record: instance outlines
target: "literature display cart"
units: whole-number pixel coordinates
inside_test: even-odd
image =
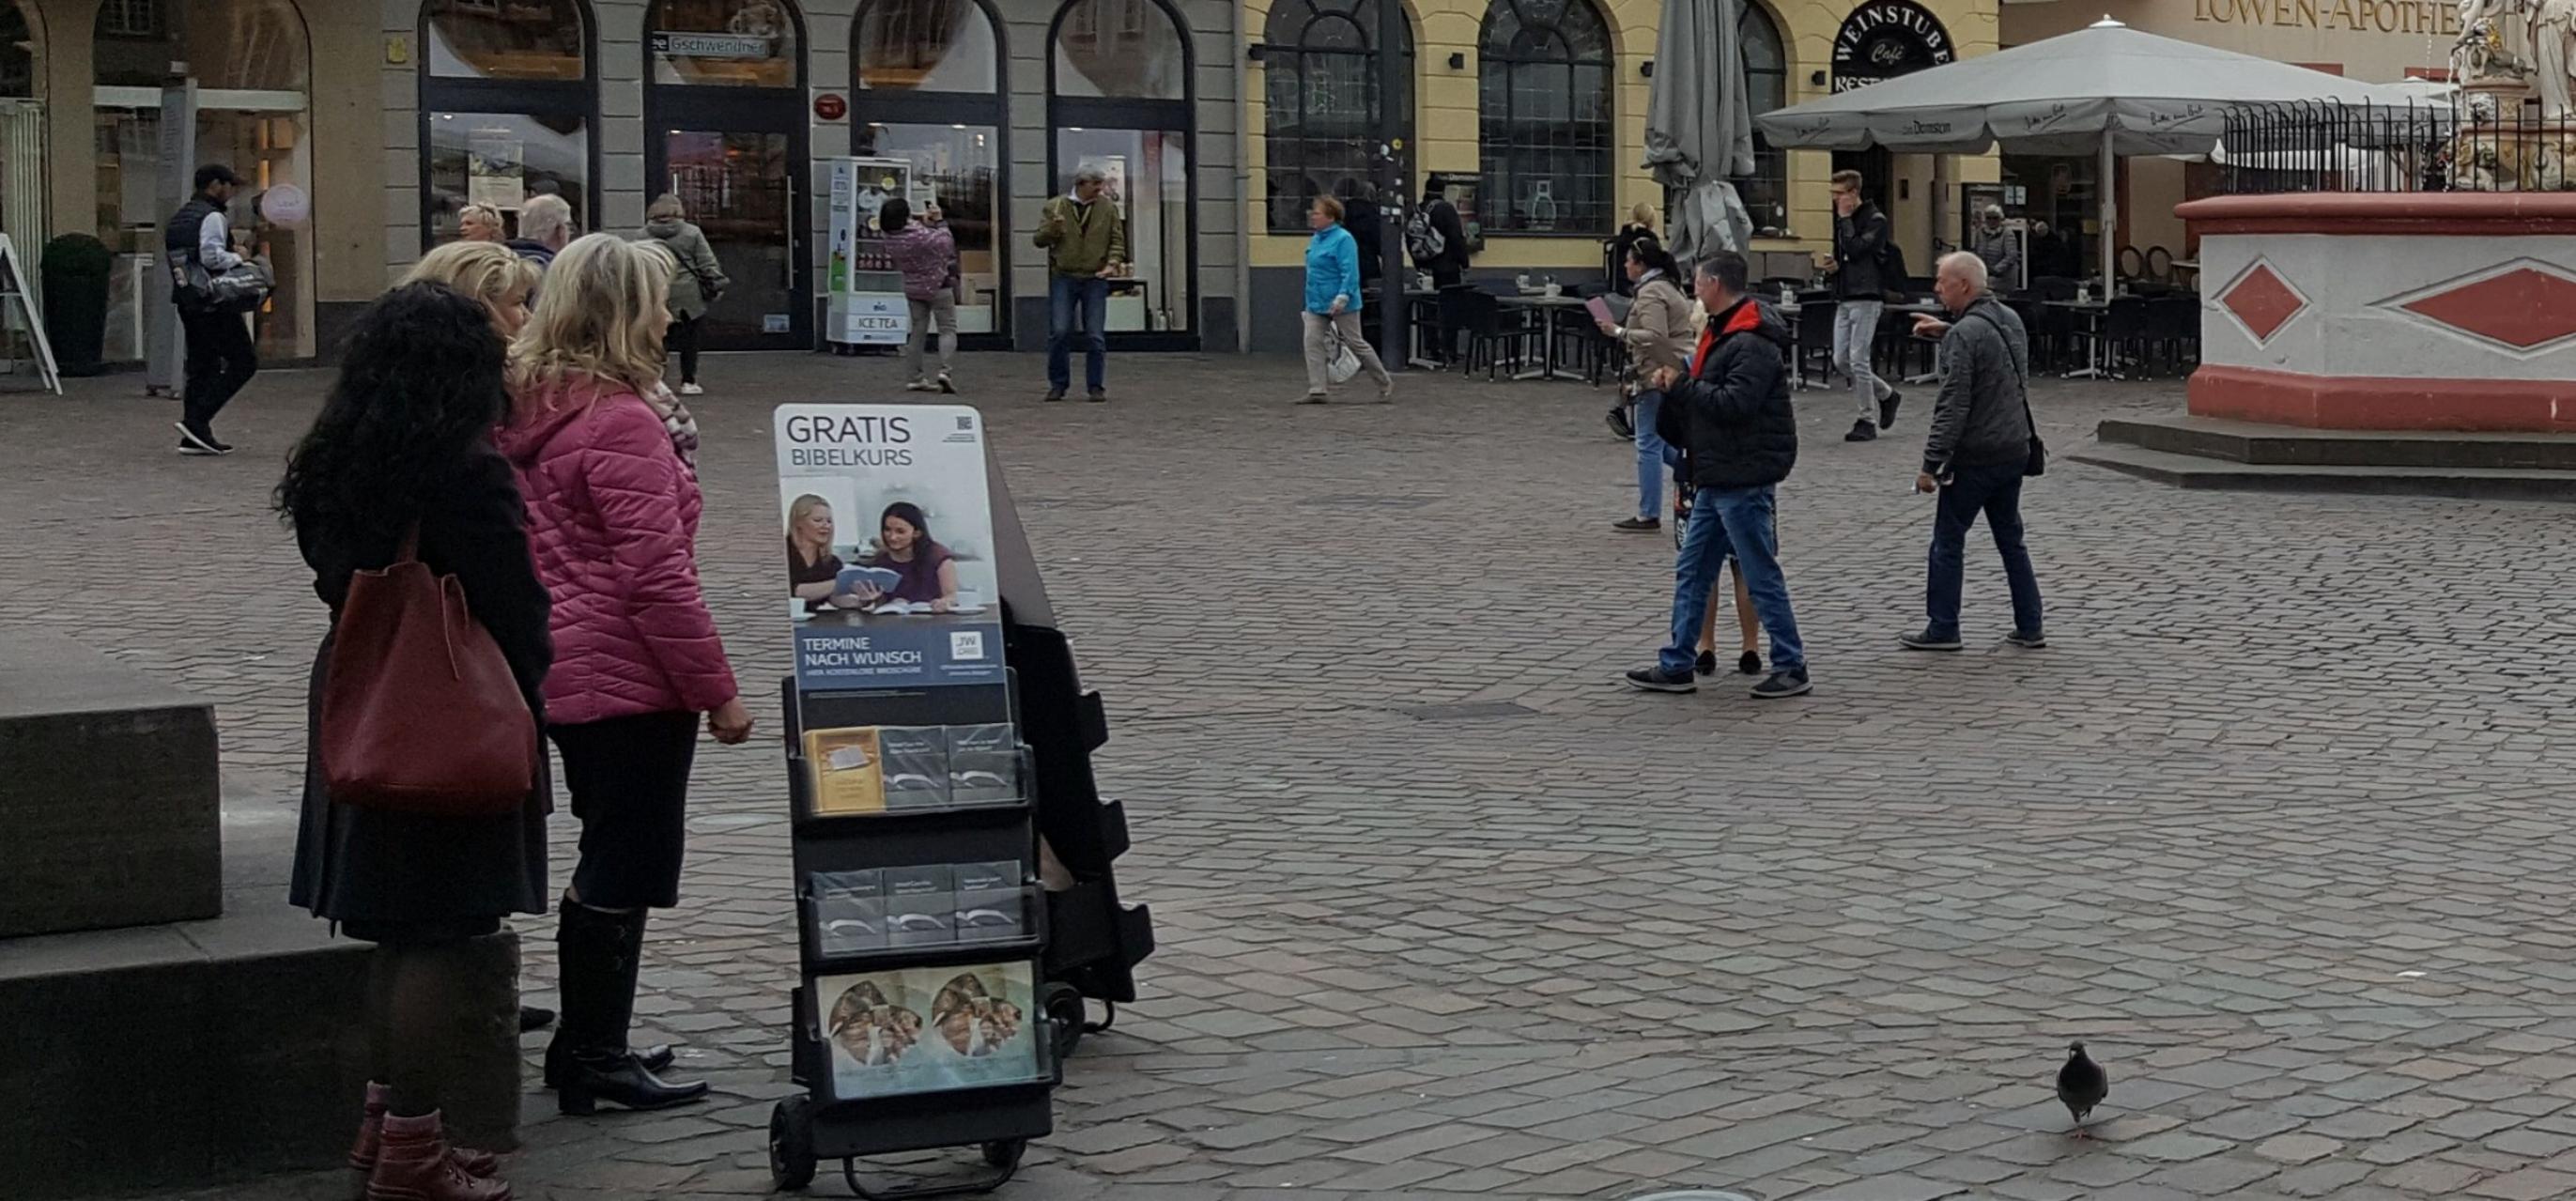
[[[1106,862],[1125,846],[1123,814],[1090,791],[1087,752],[1100,743],[1099,702],[1074,682],[1059,634],[1022,625],[1033,567],[999,479],[990,474],[979,414],[962,406],[788,405],[776,415],[797,672],[783,686],[800,976],[792,997],[792,1076],[806,1090],[775,1105],[769,1142],[772,1176],[783,1191],[808,1186],[822,1161],[840,1159],[848,1186],[862,1198],[923,1197],[990,1190],[1011,1178],[1028,1141],[1052,1132],[1052,1091],[1083,1021],[1084,992],[1109,1002],[1133,999],[1132,967],[1152,946],[1144,912],[1118,906]],[[860,1157],[956,1146],[977,1146],[991,1171],[964,1181],[871,1189],[859,1174]],[[1054,892],[1043,877],[1041,847],[1041,798],[1089,818]],[[1060,748],[1072,730],[1080,784],[1072,788]],[[1022,642],[1038,657],[1026,671],[1004,666]],[[1063,916],[1079,936],[1060,952],[1051,934]],[[1033,699],[1062,711],[1030,713]]]

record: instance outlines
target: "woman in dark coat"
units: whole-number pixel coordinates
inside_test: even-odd
[[[505,410],[504,349],[485,306],[439,283],[411,283],[380,297],[358,320],[325,406],[291,457],[276,497],[336,625],[355,572],[386,567],[416,524],[418,556],[434,573],[457,577],[470,611],[496,641],[529,707],[532,725],[543,721],[542,683],[550,664],[549,599],[531,558],[515,476],[490,439]],[[370,1171],[370,1191],[448,1201],[508,1201],[489,1156],[447,1146],[441,1126],[436,1066],[456,1037],[511,1039],[515,998],[474,996],[471,941],[497,934],[505,914],[545,912],[547,783],[544,774],[515,813],[483,818],[442,818],[351,807],[329,796],[316,751],[310,749],[291,899],[355,938],[377,943],[369,998],[375,1063],[352,1164]],[[309,715],[315,738],[332,637],[326,634],[313,669]]]

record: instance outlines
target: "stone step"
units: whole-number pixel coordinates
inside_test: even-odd
[[[2148,449],[2104,441],[2068,454],[2069,462],[2091,465],[2182,488],[2254,491],[2320,492],[2565,501],[2576,501],[2576,471],[2483,467],[2446,467],[2251,463]]]
[[[2547,433],[2337,430],[2261,424],[2200,417],[2105,420],[2096,429],[2101,442],[2124,444],[2146,450],[2250,464],[2288,466],[2576,471],[2576,435]]]

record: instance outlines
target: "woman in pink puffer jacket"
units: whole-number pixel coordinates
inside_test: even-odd
[[[694,474],[695,424],[662,384],[671,258],[658,247],[593,234],[571,243],[550,264],[533,314],[512,348],[513,404],[498,444],[515,469],[529,515],[529,539],[551,599],[555,663],[545,687],[549,736],[562,755],[572,810],[582,824],[579,862],[558,911],[562,1021],[546,1057],[546,1077],[564,1113],[590,1113],[601,1098],[638,1110],[683,1103],[706,1093],[705,1083],[670,1085],[654,1074],[669,1061],[665,1049],[635,1055],[627,1046],[641,945],[648,909],[676,905],[685,841],[685,804],[700,715],[720,743],[742,743],[752,727],[701,591],[692,547],[703,502]]]

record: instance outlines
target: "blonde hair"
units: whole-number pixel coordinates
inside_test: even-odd
[[[654,199],[646,210],[646,219],[675,218],[686,219],[686,206],[675,193],[666,192]]]
[[[789,507],[787,535],[790,541],[798,541],[798,528],[815,510],[829,508],[829,501],[816,494],[807,493],[798,496]],[[828,540],[825,549],[829,546]]]
[[[402,279],[403,284],[427,281],[444,284],[496,311],[512,298],[524,300],[535,290],[540,275],[534,265],[501,243],[460,241],[440,245],[424,255]]]
[[[1659,214],[1655,206],[1650,202],[1641,200],[1633,206],[1631,214],[1632,222],[1651,232],[1659,229]]]
[[[506,234],[506,224],[501,213],[494,207],[480,203],[464,205],[458,212],[458,228],[461,234],[467,223],[478,222],[487,225],[493,230],[496,240]]]
[[[514,393],[523,403],[545,388],[585,376],[648,394],[661,383],[665,368],[663,300],[669,290],[675,259],[657,244],[632,242],[607,234],[591,234],[575,240],[558,253],[544,273],[544,284],[530,319],[511,347]]]

